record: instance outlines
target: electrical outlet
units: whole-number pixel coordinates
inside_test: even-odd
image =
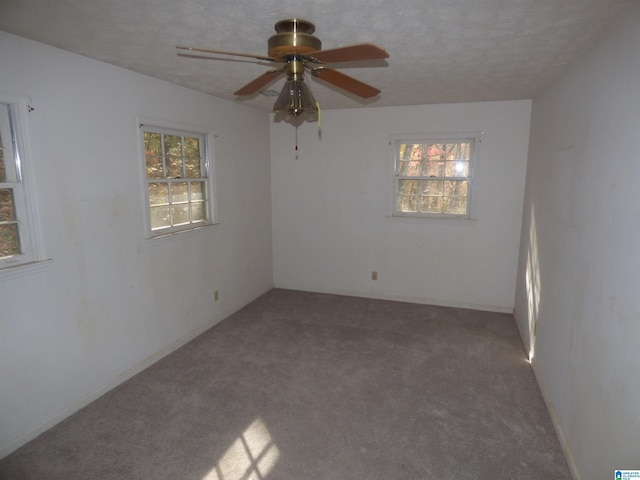
[[[214,301],[216,301],[216,303],[219,299],[219,293],[217,289],[215,292],[214,290]]]
[[[374,271],[372,271],[371,274],[371,279],[373,280],[377,280],[378,278],[378,272]]]

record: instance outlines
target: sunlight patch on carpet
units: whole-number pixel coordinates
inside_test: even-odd
[[[263,421],[258,417],[233,443],[221,458],[215,467],[210,470],[201,480],[264,480],[274,467],[279,457],[280,453]]]

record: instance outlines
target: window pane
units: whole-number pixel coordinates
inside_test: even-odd
[[[435,161],[444,160],[446,153],[445,147],[447,147],[443,144],[430,144],[427,148],[427,159],[430,161]]]
[[[18,230],[16,224],[8,224],[4,225],[0,225],[0,257],[4,257],[19,254],[20,252]]]
[[[459,160],[464,160],[469,161],[471,156],[471,143],[466,141],[465,143],[457,144],[454,159]]]
[[[203,176],[201,172],[201,167],[200,158],[198,157],[196,158],[185,158],[185,172],[186,178],[200,178]]]
[[[419,195],[399,195],[397,201],[397,210],[401,212],[418,212],[418,203]]]
[[[149,190],[149,201],[150,205],[165,205],[169,203],[168,184],[164,183],[150,183],[148,188]]]
[[[418,160],[414,160],[406,162],[401,162],[406,164],[404,167],[405,171],[404,175],[407,176],[421,176],[421,162]]]
[[[420,193],[425,196],[442,196],[444,193],[444,181],[440,180],[428,180],[420,182]]]
[[[400,144],[399,149],[399,159],[405,160],[405,157],[407,150],[408,145],[406,144]]]
[[[0,189],[0,222],[5,221],[12,221],[16,220],[14,199],[13,198],[13,191],[10,189]]]
[[[423,144],[402,144],[400,150],[400,158],[405,161],[414,160],[420,160],[423,155]]]
[[[191,182],[191,201],[197,200],[201,200],[205,199],[205,186],[204,182]]]
[[[174,135],[164,135],[165,153],[166,156],[173,156],[182,157],[182,137]]]
[[[400,161],[398,164],[398,176],[420,176],[420,161]]]
[[[159,179],[164,178],[163,167],[162,162],[162,158],[158,156],[146,156],[146,174],[148,179]]]
[[[183,172],[182,168],[183,162],[181,157],[166,157],[167,178],[183,178]]]
[[[399,194],[418,194],[418,188],[419,180],[399,180]]]
[[[200,159],[201,156],[200,151],[200,143],[198,138],[190,137],[184,137],[184,156],[187,158],[196,158]]]
[[[179,205],[172,205],[171,210],[172,219],[173,225],[189,224],[189,204],[181,204]]]
[[[433,196],[432,197],[426,196],[422,196],[420,199],[420,213],[442,213],[443,209],[443,197]]]
[[[444,197],[444,208],[443,213],[450,214],[458,214],[463,215],[467,213],[467,197]]]
[[[179,182],[171,184],[171,203],[188,202],[188,186],[187,182]]]
[[[191,222],[197,222],[204,221],[205,217],[204,202],[191,203]]]
[[[155,230],[171,226],[170,215],[170,206],[151,206],[150,211],[151,229]]]
[[[456,159],[456,152],[458,145],[459,144],[444,144],[443,147],[445,154],[444,156],[446,160],[451,161]]]
[[[434,177],[441,177],[445,176],[445,162],[435,161],[430,161],[428,162],[424,162],[422,170],[423,172],[423,176]]]
[[[144,132],[145,156],[162,156],[161,139],[161,134],[158,133]]]
[[[466,196],[467,192],[468,182],[466,181],[444,181],[444,192],[445,196]]]

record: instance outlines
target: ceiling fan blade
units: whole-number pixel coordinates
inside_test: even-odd
[[[223,58],[218,56],[212,55],[199,54],[187,53],[178,52],[177,55],[181,57],[188,58],[198,59],[203,60],[211,60],[232,62],[241,63],[250,63],[259,65],[269,67],[269,65],[263,61],[239,58],[237,59],[227,58]]]
[[[375,96],[380,93],[380,90],[335,70],[328,68],[318,68],[311,71],[313,75],[329,83],[356,95],[362,98],[369,98]]]
[[[273,81],[279,76],[283,74],[282,70],[272,70],[263,74],[252,81],[235,92],[233,93],[236,95],[248,95],[256,92]]]
[[[326,50],[322,50],[310,53],[308,57],[327,63],[332,63],[352,61],[389,58],[389,54],[382,48],[374,44],[367,43]]]
[[[207,49],[192,47],[180,46],[176,46],[176,49],[197,52],[220,54],[226,55],[243,57],[269,61],[274,62],[279,60],[272,57],[264,56],[242,53],[231,52],[219,50]]]

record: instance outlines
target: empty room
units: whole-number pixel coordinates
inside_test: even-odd
[[[640,251],[640,208],[636,178],[640,179],[640,4],[632,0],[543,0],[325,1],[7,0],[0,2],[0,480],[151,479],[220,480],[381,479],[640,479]]]

